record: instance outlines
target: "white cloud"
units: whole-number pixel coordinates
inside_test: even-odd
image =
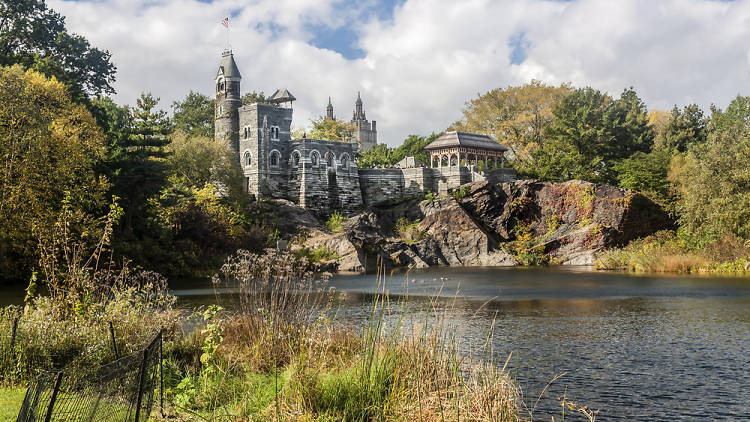
[[[329,94],[340,118],[349,118],[357,91],[361,89],[368,117],[377,120],[380,138],[396,145],[410,133],[424,134],[441,130],[460,116],[461,105],[478,93],[500,86],[524,83],[534,78],[553,83],[572,82],[576,85],[590,85],[617,95],[625,87],[633,86],[651,108],[665,108],[694,101],[706,108],[711,102],[723,107],[736,95],[745,91],[750,78],[750,0],[727,2],[703,0],[620,0],[616,1],[584,0],[565,2],[538,0],[408,0],[395,10],[391,21],[378,21],[376,17],[362,18],[361,12],[341,0],[261,0],[257,1],[217,0],[210,4],[189,0],[104,0],[85,2],[50,0],[48,5],[66,16],[69,28],[86,36],[95,46],[110,50],[118,68],[116,101],[132,104],[142,90],[160,96],[165,107],[192,89],[211,95],[215,72],[224,43],[224,32],[218,21],[231,14],[232,44],[243,78],[243,91],[262,90],[268,93],[284,86],[295,94],[295,125],[305,125],[309,118],[323,113]],[[310,25],[341,26],[349,23],[360,36],[358,46],[365,54],[362,59],[347,60],[338,53],[311,45]],[[509,40],[521,31],[529,45],[524,63],[511,64]]]

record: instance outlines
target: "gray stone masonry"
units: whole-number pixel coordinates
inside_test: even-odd
[[[447,194],[448,190],[456,188],[464,184],[484,180],[495,182],[515,180],[516,172],[512,169],[498,169],[486,172],[479,172],[465,166],[454,166],[449,168],[429,168],[423,167],[400,169],[393,168],[383,169],[359,169],[359,182],[362,192],[363,203],[367,206],[378,203],[418,195],[423,195],[429,192],[440,194]]]

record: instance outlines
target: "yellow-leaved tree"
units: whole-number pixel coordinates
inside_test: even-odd
[[[462,111],[463,117],[451,125],[447,130],[455,130],[483,134],[490,136],[510,150],[508,155],[520,170],[533,164],[532,152],[541,147],[544,142],[544,130],[554,122],[553,110],[563,97],[572,91],[571,85],[565,84],[556,87],[534,80],[524,85],[493,89],[466,103]]]
[[[0,279],[26,279],[39,260],[37,248],[40,234],[52,230],[64,200],[69,203],[74,224],[84,240],[97,238],[95,216],[106,214],[108,204],[106,194],[109,184],[97,171],[105,156],[105,136],[88,110],[82,105],[74,103],[64,85],[37,72],[24,70],[21,66],[0,67],[0,191]]]

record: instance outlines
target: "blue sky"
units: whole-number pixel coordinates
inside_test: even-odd
[[[463,103],[490,89],[527,83],[534,79],[553,85],[569,82],[576,86],[589,85],[617,96],[624,88],[633,86],[651,109],[665,109],[694,102],[707,109],[712,102],[723,108],[736,94],[750,94],[750,0],[726,1],[700,0],[359,0],[210,0],[48,0],[48,5],[63,14],[70,29],[87,37],[95,46],[109,50],[118,69],[115,101],[132,104],[141,92],[153,92],[165,109],[192,90],[213,96],[213,81],[226,34],[219,21],[230,15],[230,43],[243,76],[242,91],[271,91],[286,87],[296,96],[294,126],[303,127],[323,112],[330,95],[337,115],[348,118],[360,90],[368,117],[378,121],[379,138],[395,146],[410,134],[425,134],[443,130],[460,116]]]

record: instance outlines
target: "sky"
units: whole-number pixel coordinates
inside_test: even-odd
[[[47,0],[48,5],[65,16],[69,31],[83,35],[96,47],[109,50],[118,69],[115,101],[132,105],[142,91],[159,97],[165,110],[191,90],[214,96],[214,78],[227,37],[242,75],[242,92],[262,91],[269,95],[279,88],[286,88],[296,96],[293,126],[308,127],[309,119],[323,115],[330,95],[337,118],[350,120],[358,90],[361,94],[368,119],[377,121],[379,141],[398,146],[409,134],[425,135],[443,130],[460,117],[464,103],[493,88],[525,84],[534,79],[553,85],[569,82],[576,86],[590,86],[618,97],[624,88],[633,87],[651,109],[665,109],[695,103],[707,110],[711,103],[723,108],[737,95],[750,95],[750,0],[381,0]],[[229,16],[229,34],[219,22]]]

